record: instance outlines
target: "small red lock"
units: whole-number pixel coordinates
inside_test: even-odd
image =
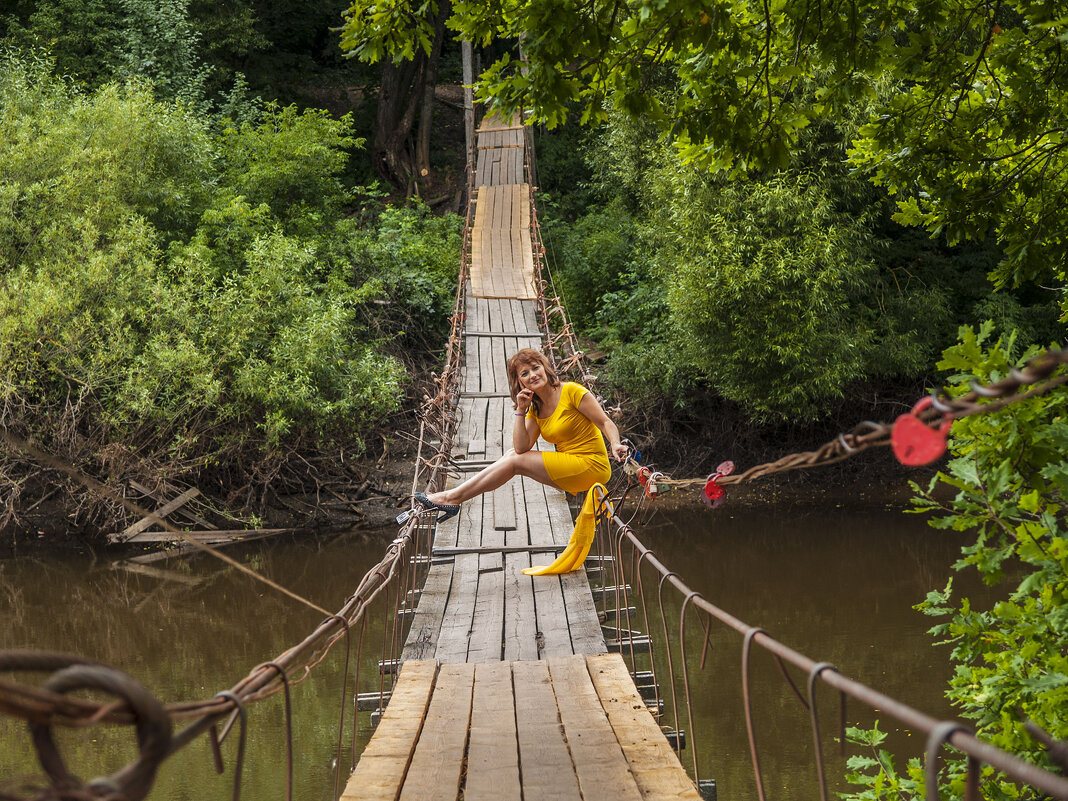
[[[891,443],[894,454],[902,464],[913,466],[925,465],[938,459],[946,451],[946,440],[951,428],[952,420],[944,420],[938,428],[933,428],[919,419],[919,414],[933,404],[930,395],[920,400],[909,413],[899,416],[894,424],[891,435]]]
[[[643,466],[638,469],[637,476],[639,484],[643,487],[645,487],[653,471],[647,467]]]
[[[715,473],[709,475],[706,481],[703,496],[703,500],[709,508],[714,508],[722,504],[725,498],[725,490],[717,482],[718,479],[727,475],[733,472],[735,468],[733,461],[728,460],[719,464]]]

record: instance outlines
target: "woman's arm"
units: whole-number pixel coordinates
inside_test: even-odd
[[[513,433],[513,448],[516,453],[524,453],[530,450],[536,442],[540,434],[537,423],[533,420],[527,418],[526,414],[532,400],[533,392],[528,389],[520,391],[516,399],[517,405],[514,416]]]
[[[616,425],[607,415],[592,394],[587,391],[578,405],[578,410],[592,422],[603,434],[609,442],[609,450],[616,460],[622,462],[626,458],[628,450],[627,446],[622,444],[620,434]]]

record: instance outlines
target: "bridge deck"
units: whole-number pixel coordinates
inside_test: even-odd
[[[607,650],[585,569],[560,576],[525,576],[522,568],[551,562],[569,539],[574,524],[563,492],[527,479],[515,479],[501,488],[464,504],[459,515],[437,527],[430,569],[413,613],[397,682],[378,728],[356,766],[343,795],[344,801],[383,799],[571,799],[623,801],[668,798],[699,799],[699,795],[637,691],[622,659]],[[453,455],[465,477],[510,449],[514,418],[505,369],[506,359],[521,347],[542,347],[535,316],[528,185],[523,181],[522,129],[499,124],[480,127],[477,191],[471,278],[467,293],[463,382],[458,407],[460,418]]]
[[[352,774],[341,801],[506,801],[524,799],[581,799],[585,801],[639,801],[643,799],[683,799],[697,801],[701,798],[639,695],[619,654],[560,657],[539,662],[500,662],[489,664],[439,664],[433,661],[405,662],[379,727]]]

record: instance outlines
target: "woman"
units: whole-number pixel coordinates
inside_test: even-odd
[[[560,381],[544,354],[534,349],[522,349],[509,359],[507,369],[511,396],[515,408],[511,450],[481,472],[454,488],[427,495],[420,493],[413,497],[426,508],[440,510],[442,521],[459,512],[459,504],[502,485],[516,475],[527,476],[540,482],[574,494],[587,491],[610,478],[611,470],[604,438],[608,440],[612,455],[619,461],[625,461],[628,449],[620,440],[620,432],[591,393],[578,384]],[[588,551],[595,521],[592,491],[587,497],[568,548],[549,568],[532,568],[525,571],[532,574],[566,572],[581,565]],[[556,451],[531,451],[540,436],[556,446]]]

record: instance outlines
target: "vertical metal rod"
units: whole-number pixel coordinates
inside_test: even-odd
[[[756,744],[750,687],[750,657],[753,638],[760,633],[765,633],[761,628],[751,627],[746,633],[743,641],[742,664],[743,694],[743,701],[745,708],[745,716],[751,757],[758,794],[759,801],[766,801],[760,766],[759,754]]]

